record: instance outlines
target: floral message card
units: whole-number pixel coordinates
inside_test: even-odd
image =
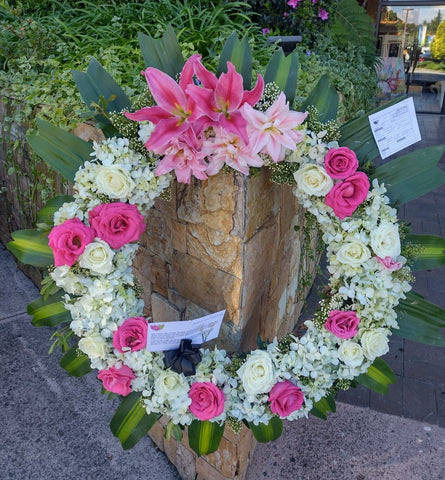
[[[190,339],[193,344],[200,344],[209,341],[218,337],[225,310],[224,310],[193,320],[168,322],[162,323],[153,323],[149,324],[147,336],[147,350],[153,352],[177,349],[182,339]]]

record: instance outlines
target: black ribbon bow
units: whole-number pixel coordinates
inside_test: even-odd
[[[202,357],[199,351],[200,345],[192,345],[192,341],[189,339],[182,339],[179,348],[175,350],[164,351],[164,363],[166,368],[170,368],[177,373],[182,373],[186,376],[194,375],[196,372],[195,366],[201,361]]]

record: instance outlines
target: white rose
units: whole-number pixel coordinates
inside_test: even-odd
[[[170,398],[177,397],[181,395],[185,390],[188,386],[183,376],[171,370],[163,370],[157,377],[154,382],[156,393],[166,400]]]
[[[78,348],[83,352],[88,355],[89,359],[105,359],[109,349],[107,341],[100,333],[96,332],[94,333],[86,335],[78,341]]]
[[[361,338],[361,342],[364,354],[369,360],[373,361],[377,357],[383,356],[385,354],[389,351],[388,340],[388,334],[386,329],[382,328],[378,328],[374,330],[367,331],[363,334]]]
[[[379,225],[379,227],[371,232],[371,246],[375,254],[379,257],[384,258],[388,256],[394,258],[401,254],[401,249],[398,225],[392,223],[384,222]]]
[[[90,270],[95,273],[102,274],[107,274],[111,272],[113,268],[112,260],[115,254],[108,244],[106,242],[96,238],[95,241],[88,244],[79,259],[79,266]]]
[[[249,356],[247,360],[240,368],[237,372],[242,382],[245,391],[249,394],[256,394],[269,392],[274,384],[274,373],[272,361],[270,357],[266,351],[257,350]]]
[[[348,366],[354,368],[359,366],[363,363],[364,357],[363,351],[360,345],[355,342],[351,341],[346,341],[341,344],[338,350],[338,358]]]
[[[338,262],[354,267],[358,267],[362,265],[371,257],[371,253],[367,246],[362,242],[357,240],[343,244],[338,251],[336,255]]]
[[[110,167],[101,166],[98,170],[96,178],[96,183],[98,192],[102,193],[111,198],[118,199],[122,199],[127,198],[131,195],[132,191],[135,187],[135,185],[128,171],[115,166],[108,166]]]
[[[306,164],[294,173],[294,178],[297,184],[298,189],[309,195],[320,196],[324,196],[333,188],[333,180],[326,172],[324,168],[317,165],[310,164]]]

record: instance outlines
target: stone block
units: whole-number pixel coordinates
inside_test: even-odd
[[[151,297],[151,301],[152,317],[154,322],[158,322],[181,321],[181,312],[164,297],[156,293],[152,293]]]

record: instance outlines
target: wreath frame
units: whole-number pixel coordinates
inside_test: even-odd
[[[323,77],[302,107],[313,108],[311,124],[287,165],[296,181],[295,194],[303,206],[316,217],[328,247],[334,295],[323,302],[314,320],[306,323],[308,330],[302,339],[289,335],[279,341],[265,342],[244,357],[229,359],[222,350],[203,350],[195,374],[187,377],[164,366],[164,355],[129,349],[118,351],[112,340],[114,331],[130,318],[140,318],[142,310],[134,280],[128,269],[138,245],[130,242],[115,249],[104,270],[93,273],[93,277],[106,278],[124,290],[129,304],[121,308],[125,315],[99,332],[95,323],[89,332],[82,326],[74,325],[73,332],[83,338],[64,355],[60,364],[72,375],[80,376],[98,367],[102,372],[122,365],[131,370],[125,388],[116,388],[102,376],[112,397],[119,393],[123,399],[109,426],[125,448],[129,448],[142,438],[161,415],[166,414],[172,418],[171,428],[179,437],[182,427],[188,426],[191,447],[200,455],[210,453],[218,448],[225,422],[236,431],[245,422],[259,441],[273,441],[281,435],[283,417],[291,420],[312,414],[325,419],[328,411],[335,411],[334,393],[340,388],[346,388],[358,382],[382,392],[396,379],[390,368],[379,357],[387,351],[387,339],[391,329],[397,329],[395,309],[401,300],[405,309],[415,302],[419,305],[414,316],[420,329],[425,317],[420,313],[432,305],[407,292],[412,279],[406,258],[399,251],[386,262],[377,260],[376,241],[370,252],[372,232],[385,225],[384,234],[391,234],[396,244],[400,241],[396,211],[391,205],[384,186],[375,178],[363,201],[357,204],[350,215],[339,217],[325,199],[335,184],[343,184],[347,178],[331,179],[330,189],[322,184],[330,181],[322,164],[329,150],[341,150],[349,155],[353,150],[324,139],[334,138],[338,128],[329,120],[334,118],[339,97],[329,84],[327,77]],[[117,124],[124,132],[128,124],[110,121],[107,111],[130,110],[131,104],[122,91],[94,58],[86,72],[74,72],[74,78],[88,106],[94,105],[98,124],[109,138],[91,150],[91,145],[38,119],[39,134],[27,136],[29,143],[44,159],[75,184],[75,201],[66,196],[56,197],[39,213],[39,230],[16,232],[7,247],[24,263],[44,267],[52,264],[55,260],[47,237],[56,220],[56,226],[76,217],[86,225],[88,212],[101,204],[130,202],[144,212],[169,184],[170,176],[155,176],[153,164],[135,146],[135,141],[112,137]],[[44,283],[41,298],[30,305],[28,312],[34,316],[33,324],[53,326],[83,316],[75,313],[70,299],[58,290],[62,287],[76,297],[92,283],[88,271],[92,265],[80,262],[74,268],[56,267]],[[379,320],[365,321],[366,314],[360,316],[363,331],[357,330],[352,337],[340,337],[325,327],[330,311],[342,311],[346,304],[349,312],[355,312],[360,302],[376,307],[370,301],[377,290],[356,294],[351,282],[343,281],[363,274],[363,263],[374,272],[371,277],[393,289]],[[266,70],[265,77],[270,85],[276,83],[291,104],[295,90],[297,57],[276,52]],[[113,168],[118,164],[129,183],[123,194],[111,197],[94,183],[101,168]],[[363,117],[342,130],[342,139],[357,147],[356,154],[363,166],[375,151],[375,146],[369,136],[357,143],[355,132]],[[199,412],[194,416],[188,406],[194,402],[189,393],[194,384],[204,384],[202,394],[215,400],[213,416]],[[431,160],[429,171],[423,172],[425,192],[444,182],[435,167],[444,148],[424,152]],[[220,76],[225,62],[234,61],[249,50],[247,42],[238,40],[236,36],[229,38],[220,60]],[[440,255],[428,261],[417,246],[427,244],[425,239],[411,236],[403,254],[420,257],[420,266],[438,265],[444,260]],[[401,174],[391,177],[390,168],[382,167],[374,175],[380,178],[393,178],[390,191],[406,202],[413,194],[400,190]],[[169,58],[178,58],[179,46],[168,29],[164,38],[153,42],[157,54],[169,44]],[[337,259],[346,239],[364,255],[350,265]],[[237,64],[235,70],[244,72],[244,84],[250,84],[249,65]],[[355,351],[339,360],[339,347],[352,344]],[[351,241],[360,226],[367,233]],[[432,335],[440,338],[439,327],[445,324],[438,322]],[[373,283],[368,275],[365,281],[358,280],[355,286]],[[165,65],[153,62],[153,66],[162,71],[168,70]],[[255,369],[267,372],[259,379],[254,377]],[[362,351],[362,363],[357,361],[357,344]],[[436,306],[435,315],[443,320],[443,311]],[[366,176],[360,166],[351,175],[361,172],[361,180]],[[363,342],[368,331],[375,341]],[[177,68],[167,72],[174,78],[179,72]],[[96,157],[94,161],[83,163],[90,154]],[[420,169],[410,164],[418,179]],[[63,162],[57,154],[61,149],[65,153]],[[280,384],[279,393],[271,394],[274,387]],[[144,59],[150,58],[150,52],[144,50]],[[444,240],[435,238],[435,246]],[[97,84],[102,84],[98,97]],[[279,406],[271,410],[273,401]],[[221,393],[224,398],[221,412]]]

